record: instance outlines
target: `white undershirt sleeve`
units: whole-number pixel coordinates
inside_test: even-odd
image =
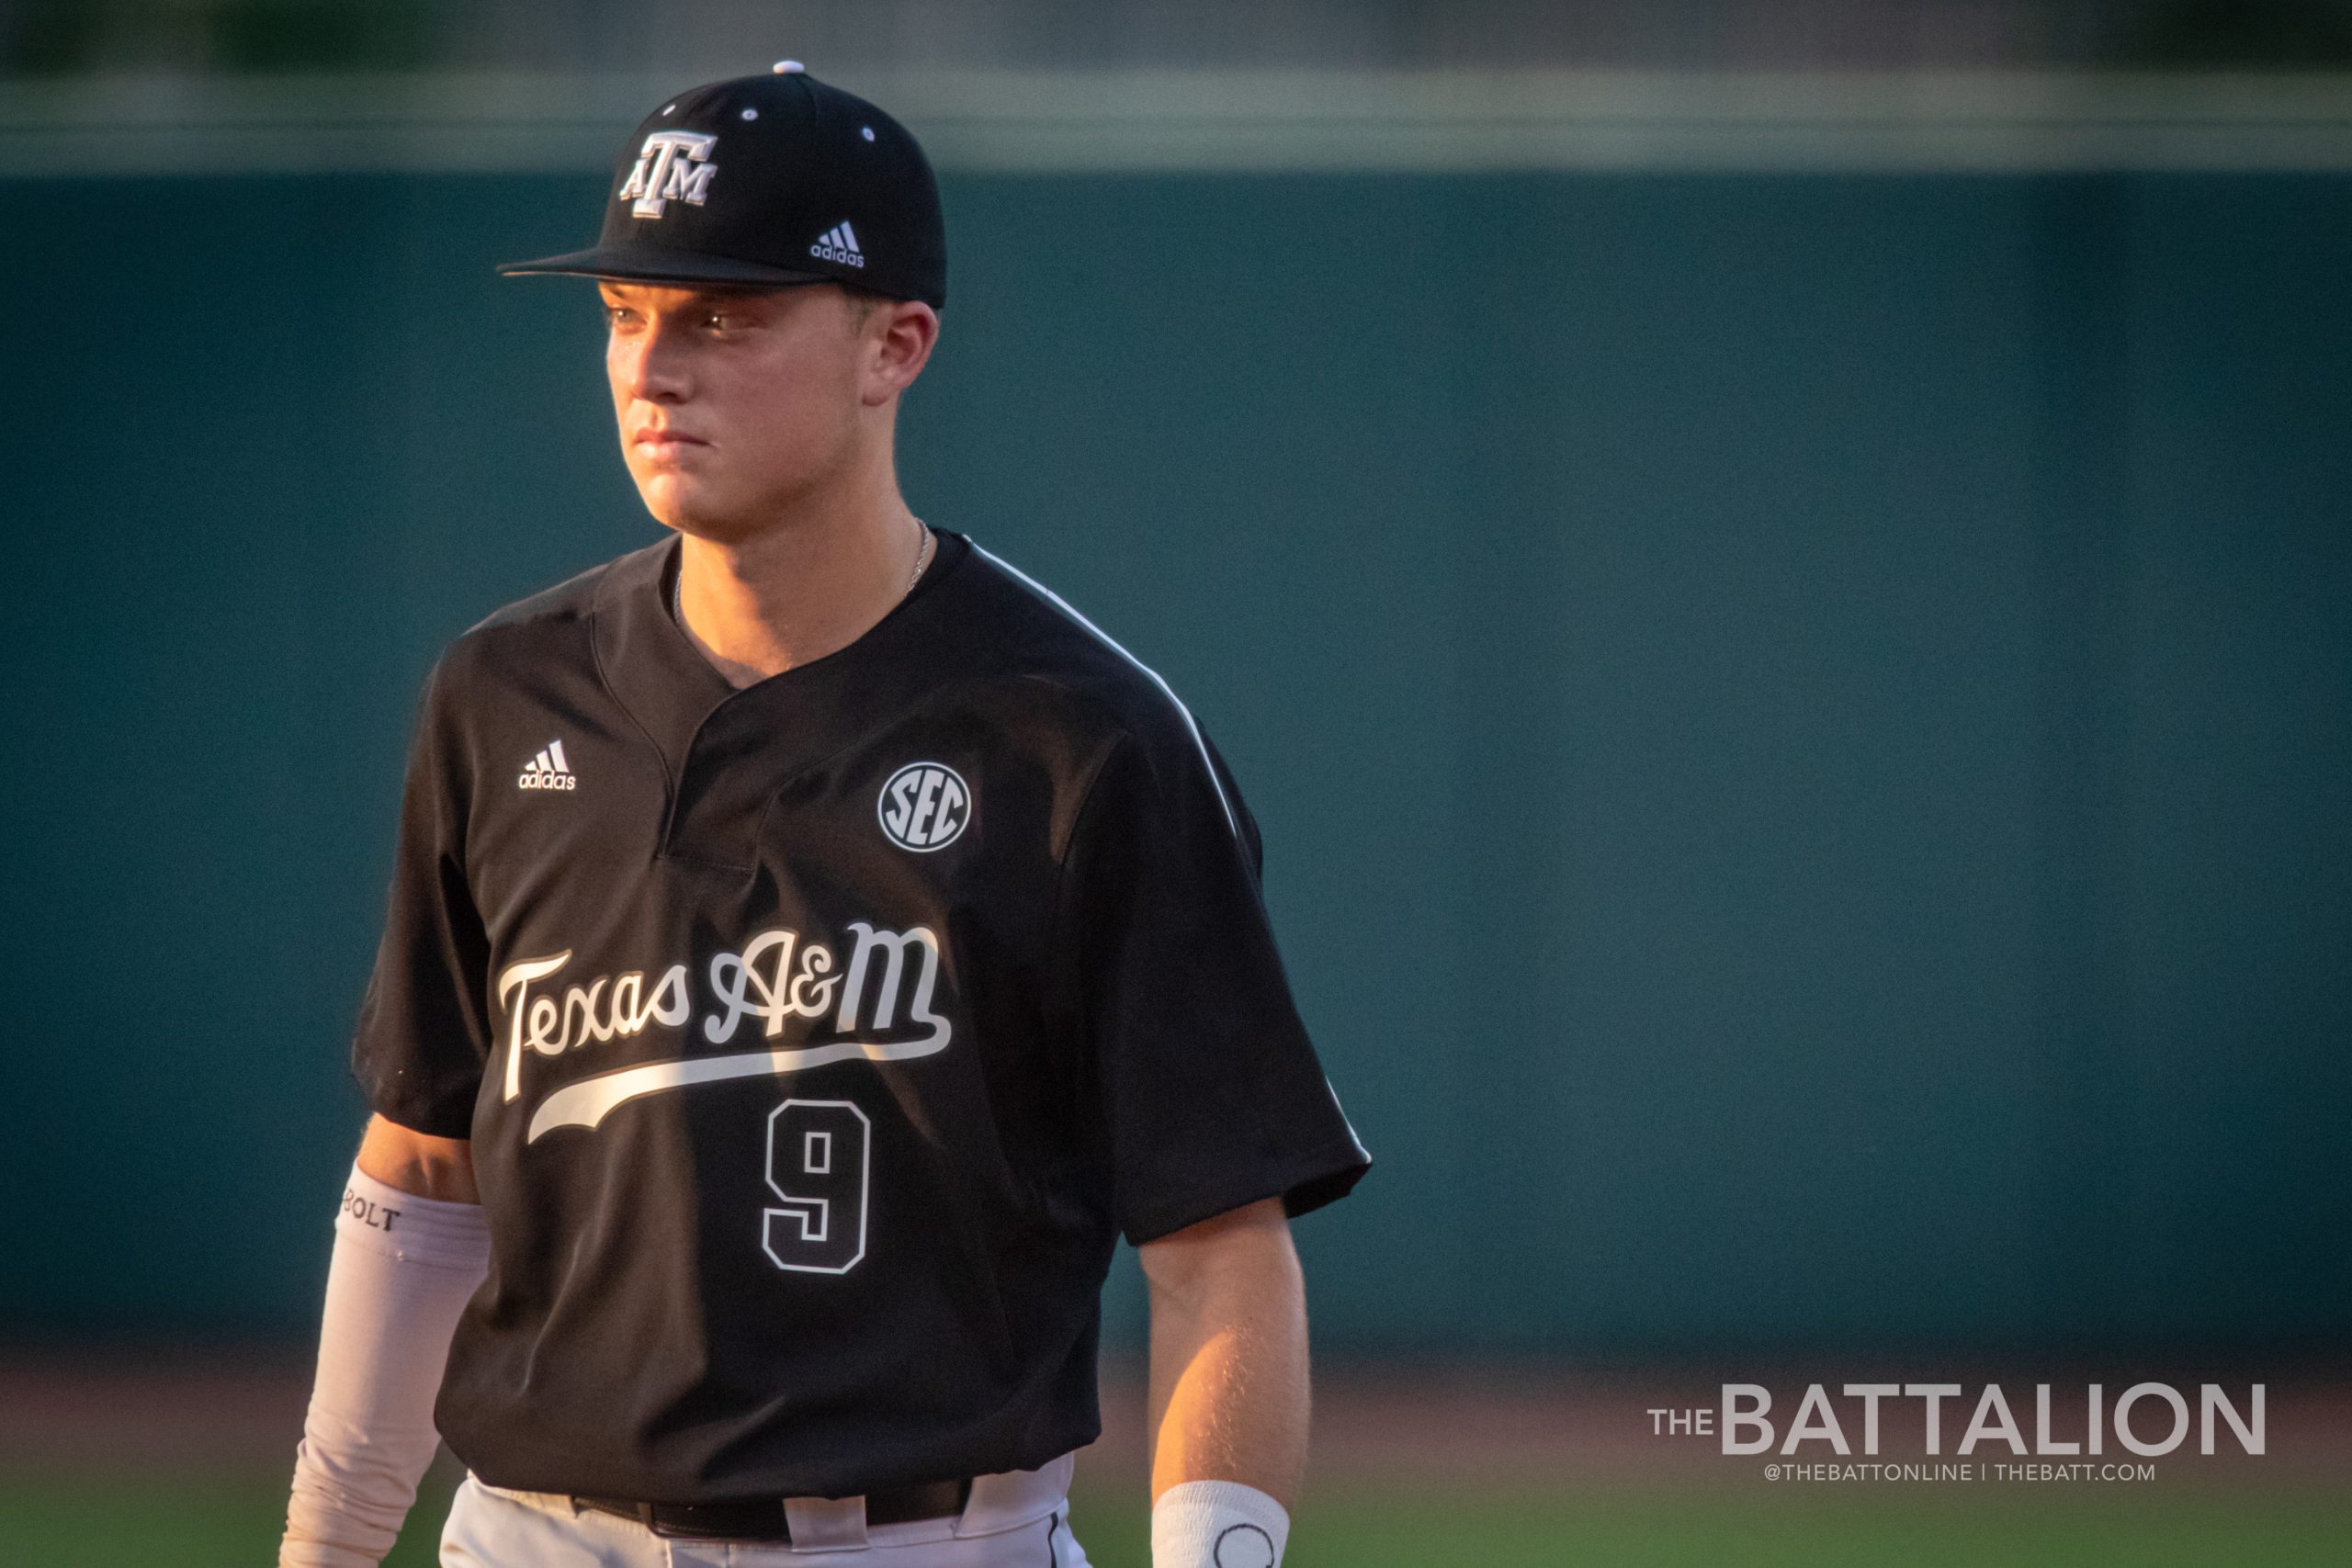
[[[328,1280],[314,1385],[294,1472],[279,1568],[374,1568],[392,1546],[438,1446],[433,1413],[457,1320],[487,1271],[490,1227],[480,1205],[419,1198],[376,1181],[354,1167],[343,1201]]]

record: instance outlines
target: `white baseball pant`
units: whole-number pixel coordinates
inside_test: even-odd
[[[1066,1493],[1072,1464],[1067,1457],[1039,1471],[979,1478],[962,1514],[942,1518],[868,1527],[858,1501],[787,1503],[794,1540],[790,1544],[664,1538],[634,1519],[576,1507],[566,1496],[492,1488],[469,1474],[457,1492],[440,1544],[441,1568],[1088,1568],[1088,1561],[1069,1526]]]

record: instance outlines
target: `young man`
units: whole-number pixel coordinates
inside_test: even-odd
[[[1368,1167],[1295,1015],[1260,898],[1258,831],[1219,756],[1168,686],[1051,593],[976,545],[910,513],[893,473],[895,410],[932,352],[944,294],[944,230],[930,167],[901,126],[789,64],[670,100],[630,140],[596,248],[508,269],[597,277],[610,323],[607,368],[626,463],[666,539],[497,614],[450,646],[429,680],[410,764],[390,910],[353,1051],[373,1111],[338,1219],[318,1367],[280,1562],[373,1564],[393,1540],[440,1432],[469,1470],[444,1533],[444,1562],[498,1565],[811,1562],[850,1550],[881,1568],[1084,1562],[1064,1517],[1071,1452],[1094,1438],[1098,1295],[1119,1230],[1139,1247],[1148,1282],[1157,1568],[1263,1568],[1280,1560],[1306,1440],[1304,1293],[1286,1218],[1343,1194]]]

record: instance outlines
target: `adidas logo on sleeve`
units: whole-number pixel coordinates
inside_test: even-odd
[[[865,261],[850,222],[845,220],[819,239],[810,248],[809,254],[817,258],[857,267],[865,266]]]
[[[561,740],[556,739],[526,764],[517,780],[518,787],[526,790],[575,790],[578,780],[568,767]]]

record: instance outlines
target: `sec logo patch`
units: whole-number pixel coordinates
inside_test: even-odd
[[[930,852],[945,847],[959,836],[970,819],[974,799],[967,784],[954,770],[935,761],[908,763],[893,773],[883,787],[877,804],[877,817],[884,832],[895,843],[914,852]]]

